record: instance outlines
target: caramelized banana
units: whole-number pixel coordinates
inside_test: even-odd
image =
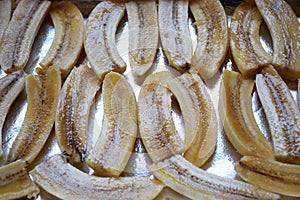
[[[102,176],[112,176],[117,177],[121,174],[125,167],[133,150],[137,133],[137,106],[135,96],[133,90],[130,85],[123,76],[118,73],[110,72],[105,77],[102,88],[104,99],[104,116],[101,133],[94,147],[87,158],[87,164],[94,169],[95,173]]]
[[[274,154],[273,150],[271,146],[260,130],[257,124],[253,115],[252,106],[252,98],[251,94],[253,89],[254,83],[253,79],[247,79],[242,77],[242,75],[236,72],[225,70],[223,75],[223,79],[221,84],[219,106],[219,111],[226,135],[231,143],[240,154],[245,155],[249,155],[261,157],[266,158],[274,159]]]
[[[196,22],[194,23],[197,27],[197,31],[198,37],[197,47],[192,58],[190,71],[194,71],[199,74],[202,78],[207,79],[212,78],[217,72],[224,60],[226,56],[228,48],[228,34],[227,19],[225,11],[222,5],[219,0],[202,0],[198,1],[190,1],[190,7]]]
[[[53,67],[46,70],[40,69],[37,75],[28,75],[25,80],[28,103],[27,109],[24,121],[18,134],[11,148],[7,159],[7,163],[9,163],[20,159],[24,161],[27,166],[34,160],[41,150],[47,139],[51,131],[54,121],[55,113],[56,109],[61,86],[61,78],[58,68]]]
[[[157,9],[155,0],[145,1],[141,0],[139,1],[130,1],[125,4],[128,18],[129,28],[129,56],[130,64],[133,69],[133,73],[138,76],[142,76],[149,70],[153,63],[155,58],[158,46],[158,30]]]
[[[215,149],[217,140],[217,120],[216,115],[211,98],[204,84],[199,76],[195,74],[190,74],[186,73],[168,82],[168,86],[177,99],[179,103],[182,113],[184,119],[185,127],[185,144],[187,148],[183,156],[189,161],[198,167],[204,164],[210,157],[213,153]]]
[[[86,24],[84,40],[84,46],[89,62],[96,73],[100,78],[104,78],[105,74],[111,71],[116,71],[122,73],[126,70],[126,63],[124,62],[117,49],[115,39],[115,35],[117,27],[125,12],[125,5],[122,3],[115,3],[111,1],[102,1],[93,9],[88,18]]]
[[[239,175],[246,181],[252,184],[254,184],[266,190],[290,196],[300,197],[300,166],[296,165],[286,164],[272,160],[265,159],[257,157],[248,156],[244,156],[241,160],[236,163],[236,170]]]
[[[256,76],[256,86],[260,100],[262,104],[269,126],[273,141],[275,157],[278,160],[283,162],[294,163],[300,164],[300,120],[300,111],[287,86],[272,66],[266,66],[262,71],[262,73]]]
[[[186,160],[180,155],[176,155],[159,163],[156,163],[150,166],[149,167],[155,177],[162,181],[165,185],[175,190],[179,193],[192,199],[231,199],[247,200],[252,199],[279,199],[279,195],[271,193],[259,188],[258,186],[253,185],[240,181],[218,176],[207,172],[195,166]]]
[[[153,161],[156,162],[160,161],[173,155],[182,153],[185,149],[184,143],[179,136],[175,128],[171,113],[171,94],[167,87],[167,82],[170,77],[169,73],[165,71],[153,74],[147,77],[142,86],[138,99],[139,128],[143,143],[148,153]]]
[[[73,3],[69,2],[54,2],[51,6],[50,15],[54,25],[55,33],[54,40],[49,50],[46,55],[40,63],[40,65],[44,67],[55,66],[60,68],[63,77],[66,77],[67,75],[76,63],[80,55],[83,43],[83,34],[84,28],[83,17],[80,11]]]
[[[5,120],[7,114],[9,110],[11,105],[22,90],[24,87],[24,83],[26,74],[22,71],[17,71],[12,73],[11,73],[0,79],[0,114],[1,112],[0,119],[0,162],[3,158],[2,141],[2,130]]]
[[[13,14],[10,22],[3,36],[3,39],[1,43],[0,61],[1,69],[8,73],[14,71],[24,68],[29,58],[30,53],[33,42],[41,24],[49,9],[51,3],[50,1],[30,0],[22,0],[18,5]]]
[[[153,199],[163,188],[162,184],[156,180],[151,180],[147,177],[121,177],[117,179],[113,178],[96,177],[96,176],[89,175],[77,169],[71,165],[63,161],[62,156],[57,155],[43,162],[34,168],[30,173],[34,180],[38,185],[49,193],[61,199],[83,199],[81,200],[90,199],[103,199],[112,200],[117,199],[140,200]]]
[[[159,0],[158,15],[160,36],[162,47],[165,53],[170,65],[174,67],[180,71],[183,71],[184,67],[191,63],[192,55],[192,43],[189,30],[188,21],[188,12],[189,0],[183,0],[179,1],[175,0]]]
[[[231,20],[230,35],[230,45],[232,54],[235,62],[239,70],[243,75],[251,78],[255,78],[256,73],[261,69],[262,65],[267,64],[272,62],[272,56],[267,53],[262,46],[260,39],[259,30],[260,32],[260,26],[262,22],[262,17],[254,3],[255,2],[247,2],[245,3],[241,3],[235,10],[233,16]]]
[[[11,0],[2,0],[4,1],[0,1],[0,45],[1,47],[1,42],[3,34],[7,27],[9,23],[11,15],[11,10],[12,4]]]
[[[58,105],[55,118],[55,132],[58,143],[62,153],[67,159],[74,163],[84,161],[87,153],[88,127],[88,122],[90,110],[90,107],[97,91],[99,90],[100,86],[100,81],[99,79],[92,69],[85,65],[81,65],[81,66],[77,68],[75,66],[65,81],[60,94]]]
[[[18,160],[14,162],[0,167],[0,199],[15,199],[27,196],[28,199],[35,198],[36,198],[39,193],[39,189],[31,180],[26,170],[24,161]]]
[[[273,44],[273,64],[278,71],[281,76],[286,79],[295,80],[300,77],[300,34],[300,25],[298,19],[296,15],[290,6],[286,1],[282,0],[255,0],[256,5],[259,11],[263,17],[269,29],[272,38]]]

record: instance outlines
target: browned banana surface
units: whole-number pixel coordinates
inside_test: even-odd
[[[14,162],[4,166],[0,167],[0,199],[15,199],[28,196],[27,197],[28,199],[35,198],[36,198],[39,193],[39,188],[33,183],[28,174],[25,167],[25,162],[20,160],[18,160]]]
[[[3,34],[7,27],[9,23],[11,15],[11,9],[12,5],[11,0],[2,0],[4,1],[0,1],[0,45],[1,47],[1,42]]]
[[[7,160],[7,164],[21,158],[27,166],[34,160],[41,150],[47,139],[51,131],[54,121],[55,113],[56,109],[61,86],[61,78],[60,73],[58,68],[53,67],[46,70],[40,69],[37,75],[28,75],[25,80],[27,97],[28,102],[26,114],[23,123],[19,132],[16,137],[11,148]]]
[[[58,143],[63,155],[71,162],[79,162],[84,161],[87,153],[88,127],[88,122],[90,110],[91,105],[96,93],[100,87],[100,80],[91,68],[86,65],[82,65],[77,68],[75,67],[65,81],[61,91],[57,109],[56,113],[55,126],[55,132]]]
[[[18,5],[13,14],[10,22],[3,36],[3,39],[1,43],[0,62],[1,68],[6,72],[11,72],[19,69],[23,69],[28,61],[33,43],[36,35],[42,22],[48,11],[50,6],[51,1],[27,0],[22,0]]]

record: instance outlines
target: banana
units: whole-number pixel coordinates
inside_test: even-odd
[[[235,62],[240,72],[245,76],[251,78],[255,78],[255,76],[264,64],[272,63],[272,56],[267,53],[262,46],[259,33],[261,22],[262,24],[262,17],[254,3],[250,1],[246,3],[241,3],[235,10],[233,16],[231,20],[230,33],[230,45],[232,54]]]
[[[275,158],[280,161],[284,162],[300,164],[300,119],[300,112],[296,103],[291,94],[289,89],[285,83],[278,74],[275,69],[271,66],[266,66],[262,71],[262,73],[256,76],[256,86],[258,93],[259,98],[262,104],[269,126],[273,141]]]
[[[163,161],[149,166],[150,171],[154,174],[154,176],[163,182],[167,186],[173,189],[179,193],[189,198],[194,199],[240,199],[238,200],[247,199],[279,199],[279,195],[268,192],[254,185],[248,184],[244,182],[223,177],[218,176],[207,172],[195,166],[189,162],[180,155],[176,155]]]
[[[80,55],[82,49],[83,43],[83,38],[84,26],[83,17],[80,11],[73,3],[69,2],[56,2],[51,5],[50,15],[54,25],[55,29],[55,34],[53,42],[49,50],[45,56],[39,64],[43,67],[56,66],[60,68],[63,77],[66,77],[67,75],[76,63]]]
[[[87,174],[77,169],[71,165],[63,161],[62,157],[59,154],[36,166],[30,173],[34,180],[38,185],[49,193],[61,199],[72,199],[76,200],[83,199],[105,199],[110,200],[117,199],[140,200],[153,199],[162,190],[163,186],[159,181],[150,179],[146,177],[130,177],[110,178],[98,177]]]
[[[25,118],[22,125],[20,130],[16,137],[16,139],[13,143],[8,155],[7,162],[8,163],[15,161],[19,159],[25,161],[25,164],[28,165],[34,160],[41,150],[47,139],[51,131],[54,121],[55,113],[56,109],[61,86],[61,78],[59,70],[55,66],[45,70],[39,68],[37,76],[32,74],[27,76],[25,82],[28,104],[26,113]]]
[[[300,166],[296,165],[286,164],[272,160],[265,159],[257,157],[249,156],[245,156],[237,162],[235,167],[238,174],[246,181],[252,184],[254,184],[266,190],[285,195],[291,196],[300,197]]]
[[[2,141],[2,131],[6,116],[9,110],[11,105],[19,94],[23,89],[24,87],[24,83],[26,75],[23,71],[17,71],[12,73],[11,73],[0,79],[0,114],[1,112],[0,121],[0,162],[3,158]]]
[[[185,73],[179,77],[173,79],[168,82],[168,87],[175,96],[179,103],[182,114],[184,119],[185,129],[185,145],[187,149],[184,154],[184,157],[189,161],[195,165],[199,167],[203,165],[209,158],[213,153],[215,149],[217,140],[217,120],[216,113],[214,109],[212,101],[208,92],[204,84],[201,79],[198,75],[194,74]]]
[[[160,36],[162,47],[167,58],[169,62],[169,65],[174,67],[180,71],[183,71],[186,66],[191,63],[192,55],[192,42],[189,30],[188,21],[188,12],[189,0],[176,1],[178,0],[159,0],[158,15],[159,26]]]
[[[147,1],[140,0],[138,1],[130,1],[125,4],[128,18],[129,30],[129,58],[130,64],[133,69],[133,73],[138,76],[144,75],[150,68],[153,64],[156,54],[158,46],[158,28],[157,9],[155,0]]]
[[[26,170],[24,161],[18,160],[14,162],[4,166],[0,167],[0,199],[15,199],[27,196],[28,199],[35,198],[36,198],[39,193],[39,189],[31,180]]]
[[[94,71],[86,65],[82,65],[77,68],[75,66],[65,81],[60,94],[58,105],[55,117],[55,132],[58,143],[62,153],[65,157],[73,163],[84,161],[87,153],[88,128],[88,124],[90,109],[90,107],[97,91],[99,90],[100,86],[100,81]]]
[[[219,0],[202,0],[198,1],[190,1],[190,7],[196,22],[194,23],[197,27],[197,33],[198,37],[197,46],[192,58],[190,67],[190,71],[194,71],[200,75],[203,79],[209,79],[213,77],[217,72],[224,60],[226,56],[229,45],[227,19],[225,11],[222,5]]]
[[[12,4],[11,0],[2,0],[4,1],[0,1],[0,45],[1,47],[1,42],[3,34],[7,27],[9,23],[11,15],[11,10]]]
[[[104,116],[101,133],[94,147],[89,154],[87,160],[87,164],[94,169],[95,173],[102,176],[111,176],[118,177],[124,169],[134,148],[137,132],[137,105],[133,89],[124,77],[118,73],[114,72],[110,72],[105,77],[102,88],[104,99]]]
[[[154,200],[190,200],[190,198],[188,198],[182,195],[167,187],[164,187],[164,188]]]
[[[226,135],[231,143],[240,154],[245,155],[249,155],[272,159],[274,159],[274,154],[273,150],[271,146],[260,130],[257,124],[253,115],[252,108],[252,98],[251,94],[253,90],[254,82],[252,79],[243,78],[242,75],[236,72],[225,70],[223,74],[223,79],[221,84],[219,106],[219,111],[221,120],[223,124]]]
[[[167,82],[170,78],[169,72],[164,71],[149,75],[144,82],[140,91],[138,99],[138,104],[139,128],[141,137],[144,145],[153,162],[157,162],[169,157],[173,155],[182,153],[185,149],[184,143],[181,139],[175,128],[171,113],[171,94],[167,87]]]
[[[1,43],[0,62],[1,68],[7,73],[18,70],[24,68],[29,58],[31,50],[32,45],[39,28],[48,12],[51,3],[50,1],[28,0],[22,0],[18,5],[12,16],[11,20],[3,36],[3,39]]]
[[[93,9],[88,18],[86,24],[84,36],[84,47],[90,64],[96,73],[100,78],[104,78],[105,74],[111,71],[116,71],[122,73],[126,70],[126,64],[120,55],[117,49],[115,41],[115,35],[117,27],[125,12],[125,7],[124,3],[115,3],[111,1],[104,1],[100,3]]]
[[[273,0],[255,0],[256,5],[259,11],[263,17],[269,29],[272,38],[273,44],[273,64],[278,71],[281,76],[286,79],[295,80],[300,77],[300,31],[299,33],[300,25],[296,15],[290,6],[286,1],[282,0],[275,1]]]

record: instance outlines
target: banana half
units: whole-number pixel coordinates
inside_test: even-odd
[[[36,35],[44,19],[47,14],[50,7],[51,1],[29,0],[22,0],[18,5],[14,12],[7,28],[3,36],[0,49],[0,64],[2,69],[7,73],[14,71],[19,70],[24,68],[29,58],[32,46]]]
[[[169,72],[163,71],[148,76],[144,82],[140,91],[138,99],[139,128],[142,140],[145,147],[152,160],[156,162],[160,161],[173,155],[183,153],[185,149],[185,145],[175,128],[171,113],[171,94],[167,87],[167,82],[170,78]]]
[[[277,161],[250,156],[244,156],[241,160],[237,162],[235,167],[238,174],[246,181],[252,184],[254,184],[266,190],[285,195],[291,196],[300,197],[300,166],[298,165],[285,164]]]
[[[252,106],[252,98],[251,94],[253,90],[254,82],[252,79],[247,79],[242,77],[242,75],[236,72],[225,70],[223,76],[221,84],[219,106],[219,111],[221,120],[223,124],[226,135],[231,143],[240,154],[245,155],[249,155],[272,159],[274,159],[274,154],[273,150],[271,146],[260,130],[257,124],[253,115]]]
[[[127,81],[121,74],[114,72],[110,72],[105,77],[102,88],[104,99],[104,116],[101,133],[94,147],[89,154],[87,160],[87,164],[94,169],[95,173],[102,176],[112,176],[117,177],[121,174],[125,167],[133,150],[137,134],[137,104],[133,89]]]
[[[168,87],[175,96],[178,101],[183,115],[185,127],[185,144],[187,148],[183,156],[189,161],[198,167],[204,164],[210,157],[213,153],[215,149],[217,140],[217,133],[218,129],[216,113],[214,109],[212,101],[208,92],[204,84],[201,79],[197,74],[192,74],[186,73],[173,79],[168,82]]]
[[[147,177],[122,177],[117,179],[113,178],[96,177],[96,176],[89,175],[81,171],[64,161],[60,155],[57,155],[43,162],[34,168],[30,173],[33,178],[35,183],[49,193],[59,198],[64,199],[84,200],[89,199],[102,199],[113,200],[117,199],[140,200],[150,200],[157,196],[160,191],[162,190],[163,186],[158,180],[151,180]]]
[[[264,199],[268,200],[273,199],[279,199],[279,195],[271,193],[259,188],[258,186],[253,185],[240,181],[218,176],[207,172],[195,166],[189,162],[180,155],[176,155],[163,161],[149,166],[150,171],[154,174],[154,176],[163,182],[167,186],[171,188],[181,194],[189,198],[194,199],[226,199],[230,200],[235,199],[243,200],[256,199]]]
[[[43,59],[39,64],[43,67],[55,66],[60,68],[63,78],[67,76],[67,75],[76,63],[81,52],[83,44],[83,36],[84,28],[83,17],[80,11],[73,3],[69,2],[55,2],[51,4],[50,15],[53,22],[55,30],[55,34],[53,42],[49,50]]]
[[[203,79],[209,79],[213,77],[221,66],[226,56],[229,45],[228,31],[226,14],[224,8],[219,0],[201,0],[199,1],[190,1],[190,7],[192,12],[195,19],[194,25],[196,25],[198,37],[197,46],[192,58],[190,67],[191,67],[190,71],[194,71],[200,75]]]

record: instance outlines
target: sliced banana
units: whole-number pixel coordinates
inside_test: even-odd
[[[248,184],[244,182],[223,177],[218,176],[207,172],[195,166],[189,162],[180,155],[176,155],[163,161],[158,163],[155,163],[149,167],[154,176],[163,182],[167,186],[171,188],[179,193],[192,199],[231,199],[237,199],[241,200],[245,199],[279,199],[279,195],[268,192],[254,185]]]
[[[117,179],[113,178],[96,177],[96,176],[89,175],[77,169],[71,165],[63,161],[62,156],[57,155],[43,162],[34,168],[30,173],[34,180],[34,182],[49,193],[59,198],[64,199],[84,200],[89,199],[105,199],[109,200],[122,199],[142,200],[153,199],[162,190],[163,186],[158,180],[151,180],[147,177],[122,177]]]
[[[159,0],[158,13],[159,27],[161,44],[165,54],[168,60],[170,65],[174,67],[180,71],[183,71],[186,66],[191,63],[192,56],[193,52],[192,47],[192,42],[189,30],[188,21],[188,12],[189,0],[183,0],[179,1],[175,0]]]
[[[12,3],[11,0],[2,0],[4,1],[0,1],[0,45],[1,47],[1,43],[2,37],[8,25],[10,20],[11,14]]]
[[[284,162],[300,164],[300,112],[296,102],[291,94],[289,89],[286,84],[281,78],[276,71],[272,66],[266,66],[262,71],[262,73],[256,76],[256,86],[260,100],[262,104],[269,126],[273,141],[275,158],[280,161]]]
[[[73,163],[84,161],[87,154],[88,127],[88,122],[89,118],[90,108],[96,93],[100,87],[100,80],[91,68],[86,65],[82,65],[77,68],[75,67],[71,72],[64,83],[60,95],[57,109],[55,119],[55,132],[58,144],[60,148],[62,153],[67,159]]]
[[[133,0],[126,3],[126,10],[128,18],[129,28],[129,58],[130,64],[133,69],[133,73],[138,76],[142,76],[149,70],[153,63],[157,52],[159,38],[158,37],[158,17],[156,4],[155,0],[145,1],[141,0],[137,1],[133,1]]]
[[[283,0],[255,0],[256,5],[259,11],[263,17],[269,29],[272,38],[273,44],[273,63],[275,67],[278,71],[281,76],[286,79],[297,80],[300,76],[300,31],[300,25],[297,17],[293,10],[287,2]]]
[[[79,9],[73,3],[69,2],[56,2],[51,5],[50,15],[54,25],[55,30],[55,34],[53,42],[49,50],[45,56],[39,64],[43,67],[55,66],[60,68],[63,77],[66,77],[67,75],[76,63],[80,55],[83,44],[83,36],[84,28],[83,17]]]
[[[115,3],[112,1],[103,1],[96,6],[92,11],[87,19],[84,38],[84,47],[90,64],[96,73],[100,78],[104,78],[105,74],[111,71],[115,71],[123,73],[126,69],[126,64],[120,55],[117,49],[115,39],[115,35],[117,27],[120,21],[123,17],[125,12],[125,7],[124,3]]]
[[[230,42],[231,52],[233,56],[235,62],[240,72],[245,76],[250,78],[254,78],[264,64],[268,64],[272,62],[272,56],[267,53],[262,46],[260,39],[259,30],[260,32],[260,26],[262,22],[262,17],[257,8],[254,2],[248,2],[242,3],[235,9],[233,16],[231,20],[230,33]]]
[[[236,163],[236,170],[239,175],[246,181],[252,184],[254,184],[266,190],[285,195],[291,196],[300,197],[300,166],[298,165],[285,164],[277,161],[260,158],[258,157],[246,156]]]
[[[38,187],[33,183],[28,174],[25,167],[25,162],[20,160],[18,160],[14,162],[0,167],[0,199],[16,199],[27,196],[28,199],[35,198],[36,198],[40,191]]]
[[[125,167],[133,150],[137,134],[137,105],[133,89],[124,77],[118,73],[114,72],[110,72],[105,77],[102,88],[104,99],[104,116],[101,133],[94,147],[89,154],[87,160],[87,164],[94,169],[95,173],[102,176],[112,176],[117,177],[121,174]]]
[[[13,143],[8,155],[7,162],[8,163],[15,161],[19,159],[25,161],[25,164],[28,165],[34,160],[41,150],[47,139],[52,129],[54,121],[57,104],[61,86],[61,78],[60,74],[59,69],[53,67],[46,70],[40,69],[37,75],[32,74],[27,76],[25,81],[28,104],[26,113],[25,118],[22,125],[20,130],[16,137],[16,139]]]
[[[225,70],[223,76],[220,92],[219,109],[220,117],[223,124],[226,135],[232,144],[239,153],[243,155],[247,155],[258,156],[258,157],[274,159],[274,153],[272,148],[268,141],[260,130],[255,120],[252,109],[252,97],[251,95],[253,90],[254,82],[252,79],[247,79],[242,77],[242,75],[236,72]]]
[[[198,37],[197,46],[192,58],[190,67],[191,67],[190,71],[194,71],[200,75],[203,79],[209,79],[213,77],[217,72],[224,60],[226,56],[229,45],[228,31],[226,14],[224,8],[219,0],[202,0],[198,1],[190,1],[190,7],[192,12],[195,19],[195,23],[194,23],[197,27],[197,33]]]
[[[0,79],[0,114],[1,112],[0,119],[0,162],[3,158],[2,139],[2,131],[6,116],[8,113],[11,105],[19,94],[23,89],[26,75],[25,72],[21,71],[17,71],[12,73],[11,73]]]
[[[189,161],[198,167],[203,165],[210,157],[213,153],[215,149],[217,140],[217,133],[218,129],[216,113],[214,109],[212,101],[208,92],[204,84],[201,79],[198,75],[186,73],[176,78],[175,78],[168,82],[168,87],[175,96],[179,103],[182,114],[184,119],[185,129],[185,144],[187,148],[183,156]]]
[[[167,87],[167,82],[170,78],[169,72],[163,71],[148,76],[144,82],[140,91],[138,99],[138,105],[139,127],[140,132],[143,143],[149,155],[153,162],[157,162],[169,157],[173,155],[182,153],[185,149],[185,145],[175,128],[171,113],[171,94]]]
[[[8,73],[14,71],[24,68],[29,58],[31,50],[32,45],[39,28],[48,12],[51,3],[50,1],[30,0],[22,0],[18,5],[13,14],[10,22],[3,36],[0,49],[1,49],[0,56],[0,63],[2,70]]]

